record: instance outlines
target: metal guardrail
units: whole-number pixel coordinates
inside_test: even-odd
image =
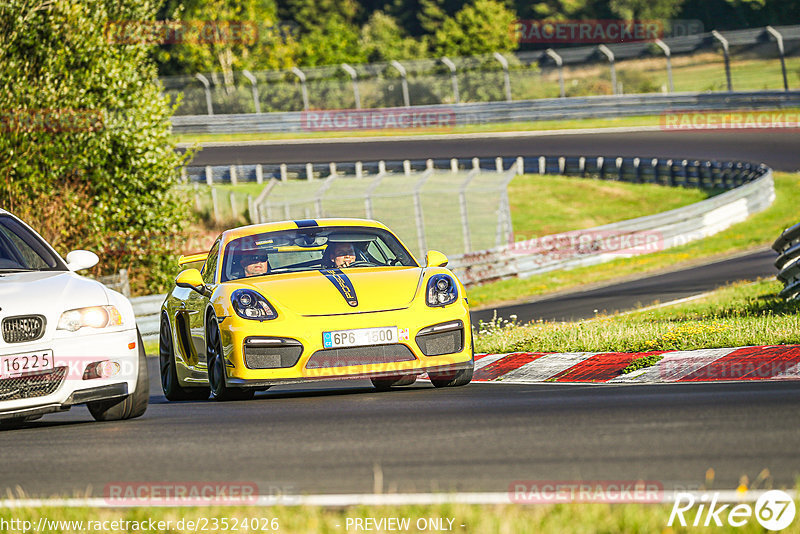
[[[428,112],[441,114],[443,110],[452,115],[454,126],[495,123],[552,120],[561,120],[661,114],[668,110],[689,111],[717,111],[751,109],[776,109],[800,107],[800,91],[759,91],[755,92],[740,92],[706,93],[702,92],[556,98],[506,102],[472,103],[447,106],[416,106],[409,108],[387,108],[363,110],[350,110],[345,113],[377,114],[392,109],[394,114],[402,113],[423,115]],[[308,113],[327,113],[321,112],[283,112],[252,114],[205,115],[177,116],[172,117],[173,132],[178,133],[206,133],[210,134],[251,133],[278,133],[310,131]]]
[[[723,188],[728,191],[697,203],[666,212],[579,231],[515,242],[488,250],[475,252],[451,258],[450,266],[466,286],[509,278],[523,278],[553,270],[568,269],[600,263],[621,257],[638,255],[678,246],[719,232],[757,212],[767,208],[775,199],[772,171],[766,166],[740,162],[723,162],[626,158],[587,158],[541,157],[537,160],[525,158],[525,173],[556,174],[579,177],[594,173],[605,179],[688,187]]]
[[[160,322],[160,314],[161,306],[166,298],[166,294],[161,294],[130,298],[132,304],[138,327],[144,341],[149,341],[158,338]]]
[[[777,279],[784,284],[784,288],[779,294],[780,298],[790,299],[796,299],[800,298],[800,222],[784,231],[776,240],[771,247],[780,254],[775,263],[775,267],[780,270],[777,275]]]

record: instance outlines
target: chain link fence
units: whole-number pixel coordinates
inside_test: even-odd
[[[256,213],[254,219],[260,222],[310,218],[345,217],[378,219],[392,229],[419,258],[424,257],[427,250],[436,249],[448,255],[457,255],[498,246],[511,240],[512,230],[507,186],[518,170],[514,167],[500,173],[483,171],[479,168],[444,171],[431,168],[424,170],[399,173],[380,172],[359,177],[349,175],[333,174],[323,180],[297,180],[277,181],[255,206]]]
[[[240,114],[330,109],[363,109],[521,100],[582,96],[683,92],[787,90],[800,88],[800,26],[783,26],[700,34],[638,42],[529,51],[503,55],[498,54],[458,58],[426,59],[356,65],[338,65],[278,71],[234,72],[234,84],[225,84],[220,73],[200,73],[193,76],[162,77],[164,92],[174,98],[183,97],[176,115]]]

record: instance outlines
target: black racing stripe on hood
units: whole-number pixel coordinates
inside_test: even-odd
[[[358,307],[358,301],[354,286],[349,278],[339,269],[326,269],[324,270],[320,270],[340,292],[347,303],[352,307]]]
[[[315,220],[311,219],[305,219],[303,220],[296,220],[294,221],[298,228],[314,227],[318,226],[318,224]]]

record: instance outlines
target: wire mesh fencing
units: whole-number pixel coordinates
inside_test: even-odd
[[[517,173],[517,166],[499,173],[478,169],[458,169],[447,171],[432,169],[395,173],[386,171],[360,175],[333,174],[322,180],[296,180],[275,181],[268,193],[255,206],[255,219],[261,222],[296,219],[349,217],[380,220],[395,232],[419,258],[423,258],[427,250],[435,249],[451,256],[491,248],[510,241],[512,231],[507,186]]]
[[[176,115],[213,115],[345,109],[369,109],[431,105],[452,105],[471,102],[491,102],[563,97],[677,92],[791,90],[800,88],[800,26],[783,26],[679,36],[661,40],[523,51],[515,54],[494,54],[457,58],[435,58],[355,65],[336,65],[276,71],[236,72],[227,80],[219,73],[161,77],[164,93],[175,99],[182,95]]]

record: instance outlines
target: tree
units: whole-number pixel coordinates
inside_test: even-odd
[[[426,51],[424,43],[406,35],[395,19],[381,11],[375,11],[361,30],[361,42],[368,61],[373,62],[424,57]]]
[[[179,168],[185,158],[175,152],[170,136],[171,108],[156,81],[156,72],[145,45],[112,43],[105,32],[107,21],[148,21],[155,15],[150,6],[131,0],[4,0],[0,6],[0,108],[2,115],[0,142],[0,204],[33,225],[62,253],[74,248],[88,248],[100,252],[100,272],[111,272],[123,267],[132,269],[133,280],[145,291],[160,291],[174,272],[170,247],[180,233],[186,213],[174,194]]]
[[[302,66],[314,66],[347,63],[362,63],[366,61],[366,52],[360,44],[358,29],[346,22],[342,17],[334,15],[325,20],[320,26],[303,35],[300,39],[300,56],[299,61]]]
[[[176,25],[184,29],[185,38],[176,43],[164,43],[156,54],[156,58],[162,65],[170,65],[175,71],[187,73],[204,72],[221,72],[226,87],[233,87],[233,72],[244,70],[268,70],[289,68],[295,65],[299,54],[299,46],[290,26],[279,23],[277,6],[273,0],[185,0],[182,4],[165,8],[161,14],[166,20],[174,20]]]
[[[670,18],[674,17],[680,10],[685,0],[609,0],[609,9],[613,15],[619,18],[627,20],[658,20],[668,23]]]
[[[531,4],[529,8],[520,11],[523,18],[529,17],[538,19],[565,20],[581,19],[594,16],[592,6],[589,0],[540,0]]]
[[[445,19],[440,29],[435,32],[433,44],[437,55],[458,56],[468,56],[496,52],[509,52],[516,48],[516,38],[512,30],[512,24],[517,18],[516,13],[508,8],[502,3],[495,0],[475,0],[454,15]]]

